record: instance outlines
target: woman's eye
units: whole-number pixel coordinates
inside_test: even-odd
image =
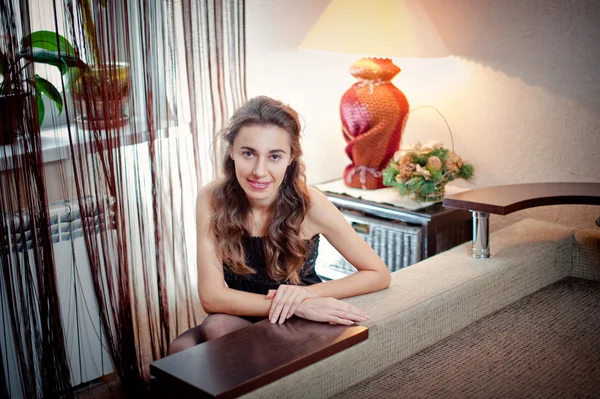
[[[277,154],[274,154],[271,156],[272,160],[276,161],[282,158],[281,157],[281,156]]]
[[[253,153],[249,151],[246,151],[245,153],[244,151],[242,155],[248,158],[253,156]]]

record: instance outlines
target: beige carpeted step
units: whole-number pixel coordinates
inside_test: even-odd
[[[600,282],[580,279],[568,278],[543,289],[473,324],[454,335],[421,352],[390,367],[376,375],[338,394],[333,397],[347,399],[358,398],[539,398],[600,398]]]

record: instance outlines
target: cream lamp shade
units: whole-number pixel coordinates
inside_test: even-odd
[[[353,54],[369,57],[417,57],[421,58],[444,57],[448,55],[447,49],[439,37],[427,14],[418,1],[412,0],[333,0],[310,30],[300,45],[301,48],[327,52]]]

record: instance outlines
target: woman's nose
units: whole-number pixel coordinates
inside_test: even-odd
[[[267,162],[263,159],[259,158],[256,163],[255,167],[253,171],[254,175],[258,177],[262,177],[266,176],[267,172],[266,164],[264,163]]]

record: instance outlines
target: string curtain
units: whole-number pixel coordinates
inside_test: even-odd
[[[217,137],[232,112],[246,100],[244,0],[121,1],[117,0],[40,0],[48,4],[33,11],[25,0],[2,0],[2,36],[14,38],[13,47],[39,25],[67,40],[75,56],[85,63],[84,67],[70,67],[63,75],[58,68],[51,68],[63,99],[62,112],[57,112],[47,98],[44,122],[39,125],[37,101],[31,101],[20,126],[21,134],[16,143],[0,147],[0,212],[1,278],[0,394],[12,397],[73,396],[73,387],[88,380],[90,374],[84,365],[91,355],[101,367],[94,376],[113,369],[128,392],[140,394],[148,390],[148,363],[166,355],[169,343],[181,332],[201,322],[203,315],[197,294],[196,267],[195,199],[198,188],[216,176],[223,153]],[[48,138],[67,143],[61,147],[58,166],[43,161]],[[70,209],[60,214],[59,248],[51,227],[57,205]],[[47,71],[34,62],[23,69],[30,76]],[[59,204],[49,199],[48,188],[55,192],[57,185],[63,195]],[[100,344],[89,344],[94,335]]]

